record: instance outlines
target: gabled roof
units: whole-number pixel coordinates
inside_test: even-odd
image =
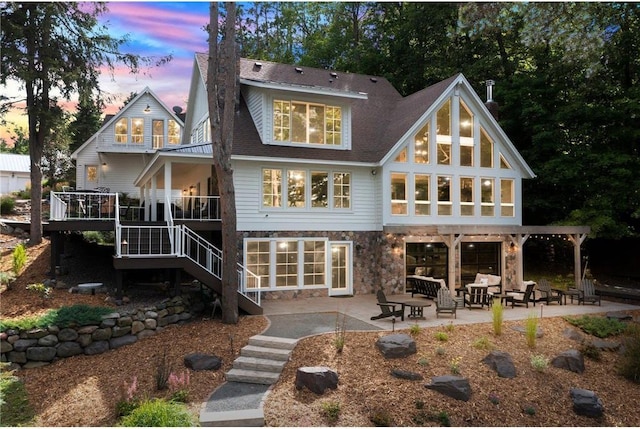
[[[173,110],[168,108],[168,106],[148,87],[146,87],[139,93],[120,110],[116,114],[106,115],[103,124],[100,129],[71,154],[72,159],[77,158],[77,154],[81,151],[92,141],[108,127],[126,113],[128,109],[136,103],[143,95],[148,94],[156,100],[162,107],[169,114],[182,126],[184,126],[184,118],[179,117]]]

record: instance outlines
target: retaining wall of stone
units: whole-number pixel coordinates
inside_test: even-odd
[[[177,297],[163,301],[155,306],[138,309],[126,312],[115,312],[104,316],[99,324],[62,328],[55,326],[26,330],[11,329],[0,333],[1,362],[12,362],[14,367],[31,368],[47,365],[56,360],[81,354],[90,355],[98,354],[130,344],[155,334],[167,326],[187,321],[192,318],[188,297]]]

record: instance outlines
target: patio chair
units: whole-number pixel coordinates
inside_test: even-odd
[[[524,292],[510,292],[506,294],[512,297],[511,301],[512,303],[512,309],[516,305],[525,305],[527,309],[529,302],[532,302],[535,307],[535,301],[532,297],[534,288],[536,283],[528,283]]]
[[[591,279],[583,279],[581,283],[580,295],[578,297],[578,302],[583,304],[588,303],[594,304],[597,302],[600,307],[601,305],[601,296],[596,294],[595,287]]]
[[[552,290],[550,282],[546,279],[540,279],[537,284],[537,290],[541,292],[541,297],[538,301],[544,301],[548,305],[552,302],[557,302],[562,305],[562,293],[556,290]]]
[[[468,286],[466,291],[464,293],[464,304],[470,308],[477,306],[480,306],[482,309],[486,304],[489,308],[489,301],[488,286]]]
[[[436,302],[436,317],[438,318],[440,313],[447,313],[452,314],[456,319],[456,313],[458,302],[453,299],[450,292],[447,288],[442,287],[438,290],[437,295]]]
[[[389,317],[400,317],[402,321],[404,321],[405,307],[405,303],[391,302],[387,301],[385,294],[382,290],[377,290],[377,304],[381,310],[381,314],[371,317],[371,320],[376,320]],[[399,305],[401,307],[396,310]]]

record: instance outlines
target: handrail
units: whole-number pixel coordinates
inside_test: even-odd
[[[170,231],[174,225],[173,219],[170,206],[170,200],[168,196],[165,197],[164,215],[168,226]],[[179,253],[179,249],[175,247],[176,242],[179,241],[179,238],[174,239],[174,234],[169,234],[169,238],[171,247],[172,248],[172,252],[177,254]]]
[[[50,220],[58,221],[65,220],[115,220],[116,208],[118,193],[87,191],[73,191],[71,192],[51,192],[50,198],[51,202],[50,216]]]
[[[50,220],[65,220],[66,218],[67,207],[67,203],[57,196],[55,192],[50,192],[50,211],[49,216]]]

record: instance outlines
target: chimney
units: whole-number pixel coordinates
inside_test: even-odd
[[[486,80],[487,94],[487,100],[485,105],[494,118],[497,120],[499,119],[499,113],[498,115],[499,105],[493,99],[493,87],[495,84],[495,80]]]

